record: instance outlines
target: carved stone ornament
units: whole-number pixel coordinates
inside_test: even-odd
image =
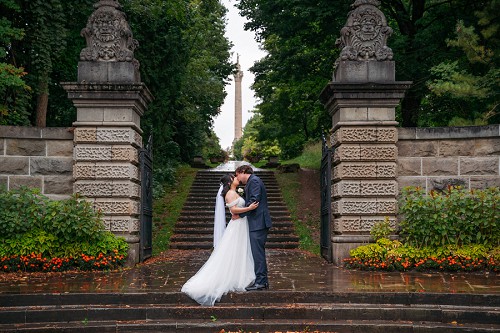
[[[377,8],[381,3],[376,0],[356,0],[352,6],[354,9],[349,14],[346,25],[341,30],[341,37],[337,39],[336,46],[342,50],[337,62],[344,60],[358,61],[367,60],[374,60],[381,61],[392,60],[393,54],[391,48],[387,47],[387,40],[393,31],[387,24],[384,14]]]
[[[139,63],[134,57],[134,51],[138,44],[137,40],[133,39],[132,33],[129,26],[124,13],[120,11],[121,6],[117,1],[111,0],[102,0],[94,5],[96,9],[89,18],[86,27],[81,31],[81,35],[85,37],[87,47],[83,49],[80,54],[80,61],[87,61],[122,62],[132,62],[138,69]]]

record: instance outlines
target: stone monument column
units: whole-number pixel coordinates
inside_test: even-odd
[[[340,55],[336,62],[332,80],[321,93],[321,100],[332,117],[332,129],[330,141],[334,149],[332,180],[332,256],[334,264],[341,264],[343,259],[349,257],[349,250],[370,241],[370,230],[374,224],[387,218],[392,226],[396,227],[397,202],[398,188],[396,179],[398,154],[396,144],[398,137],[395,118],[395,109],[412,82],[395,82],[395,67],[392,50],[387,45],[387,39],[393,31],[388,27],[384,14],[378,9],[379,0],[356,0],[353,5],[346,24],[341,30],[341,36],[337,41],[337,45],[341,50]]]
[[[239,61],[239,54],[237,57],[237,65],[236,63],[237,70],[234,75],[235,83],[235,123],[234,142],[241,138],[242,134],[242,85],[243,71],[241,71],[241,67]]]
[[[87,25],[82,31],[87,46],[81,52],[78,67],[78,82],[62,83],[77,110],[77,119],[74,123],[74,164],[73,169],[74,191],[93,203],[94,207],[102,212],[106,228],[115,234],[124,237],[129,244],[128,266],[139,262],[140,225],[139,221],[140,203],[140,174],[138,157],[142,142],[140,120],[152,98],[148,88],[140,81],[139,70],[139,63],[134,57],[134,50],[138,44],[133,37],[119,2],[111,0],[101,0],[94,5],[95,10],[88,19]]]

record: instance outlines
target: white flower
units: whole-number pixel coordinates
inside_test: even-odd
[[[244,189],[242,188],[238,188],[237,191],[240,196],[243,196],[244,192]]]

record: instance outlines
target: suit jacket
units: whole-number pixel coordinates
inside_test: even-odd
[[[270,228],[272,224],[271,218],[268,206],[267,194],[266,189],[261,179],[257,175],[252,174],[249,178],[245,187],[245,203],[247,207],[253,202],[257,201],[259,204],[258,208],[254,210],[239,214],[242,217],[246,216],[248,220],[249,230],[254,231]]]

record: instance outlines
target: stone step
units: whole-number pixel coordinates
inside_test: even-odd
[[[178,234],[181,235],[189,235],[202,234],[213,235],[213,227],[208,227],[204,226],[188,227],[176,227],[173,237]],[[276,234],[295,234],[295,229],[291,226],[279,227],[274,227],[269,230],[269,235]]]
[[[90,322],[51,323],[37,324],[11,325],[0,325],[0,330],[5,333],[14,332],[18,333],[29,332],[42,332],[47,333],[54,332],[117,333],[160,332],[164,333],[185,332],[207,333],[226,332],[313,332],[338,333],[405,333],[409,332],[428,333],[489,333],[498,332],[498,328],[493,328],[489,325],[475,324],[462,324],[458,326],[454,324],[423,322],[413,322],[409,323],[378,320],[374,321],[352,320],[323,320],[319,322],[311,321],[281,319],[273,320],[252,320],[247,322],[239,320],[218,320],[214,317],[201,320],[192,320],[187,323],[180,323],[174,319],[156,320],[114,321]]]
[[[70,328],[105,328],[120,324],[124,325],[142,324],[157,324],[148,328],[158,332],[173,328],[170,324],[176,323],[175,328],[194,329],[213,329],[217,323],[222,330],[234,329],[234,324],[248,331],[253,330],[265,331],[281,329],[286,330],[305,325],[310,329],[334,329],[335,333],[340,329],[352,329],[344,332],[363,332],[357,329],[364,328],[366,332],[388,332],[387,329],[400,329],[392,332],[496,332],[500,329],[500,312],[497,308],[486,306],[415,304],[331,303],[268,303],[255,305],[249,302],[241,303],[226,303],[222,302],[213,307],[201,307],[184,295],[176,293],[181,304],[135,303],[123,304],[119,303],[97,304],[41,305],[24,307],[3,307],[0,313],[0,332],[8,332],[21,329],[47,329],[42,332],[50,332],[49,329]],[[271,292],[257,292],[261,300]]]
[[[184,206],[181,212],[181,217],[192,217],[197,216],[212,217],[213,219],[214,213],[214,208],[210,209],[203,209],[200,207],[196,209]],[[290,218],[290,213],[286,209],[274,207],[269,207],[270,215],[271,213],[271,218],[275,218],[279,217],[286,216]],[[231,216],[227,211],[225,216]]]
[[[211,219],[186,219],[178,220],[175,226],[175,229],[190,228],[213,228],[213,218]],[[289,220],[285,220],[277,221],[273,221],[273,227],[268,231],[272,232],[273,229],[282,228],[287,227],[293,229],[293,223]]]
[[[171,242],[213,242],[213,231],[212,233],[208,233],[200,234],[202,233],[192,234],[184,234],[178,233],[171,237]],[[300,241],[298,237],[289,233],[281,234],[274,233],[270,233],[268,236],[267,241],[272,243],[275,242],[296,242]]]
[[[169,247],[173,249],[184,250],[206,249],[210,249],[214,246],[212,241],[204,242],[196,242],[190,241],[188,242],[171,242]],[[266,249],[297,249],[299,245],[299,242],[288,241],[278,242],[272,242],[268,241],[266,244]]]

